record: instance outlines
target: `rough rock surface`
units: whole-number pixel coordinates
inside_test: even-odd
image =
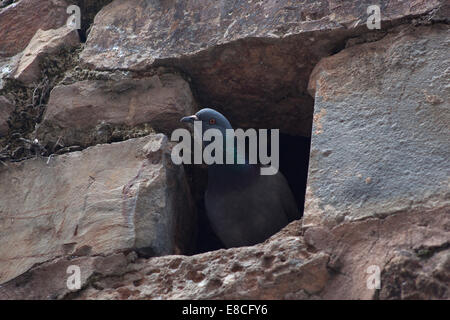
[[[39,29],[30,41],[28,45],[23,52],[21,56],[16,69],[13,75],[14,79],[18,80],[26,84],[32,84],[41,78],[41,69],[39,64],[43,56],[53,54],[64,48],[71,48],[77,46],[79,43],[79,38],[77,30],[66,26],[64,26],[57,29],[51,29],[44,31]]]
[[[309,0],[298,3],[286,0],[280,1],[217,1],[209,0],[202,2],[176,0],[170,3],[158,2],[149,2],[142,0],[117,0],[103,8],[97,16],[85,50],[82,55],[85,62],[98,68],[109,69],[123,68],[142,69],[158,60],[188,56],[216,46],[247,38],[282,38],[306,32],[331,29],[340,29],[359,20],[364,24],[367,16],[366,11],[371,2],[365,1],[343,4]],[[409,1],[388,2],[382,6],[382,24],[396,19],[425,13],[442,5],[442,1],[433,0],[431,1],[416,1],[413,7]],[[135,50],[155,40],[160,40],[147,50]],[[116,50],[104,50],[112,48],[120,43]],[[130,34],[136,35],[133,37],[126,37]]]
[[[227,1],[223,0],[152,2],[141,0],[117,0],[102,9],[96,16],[92,30],[80,58],[85,65],[97,69],[116,69],[143,70],[152,65],[169,65],[176,66],[190,75],[197,90],[200,104],[215,107],[226,114],[232,123],[240,127],[255,127],[266,128],[268,123],[286,133],[310,136],[313,101],[306,91],[309,73],[320,58],[328,55],[343,45],[344,39],[368,31],[365,23],[368,17],[366,10],[372,1],[345,2],[308,0],[299,2],[286,0],[254,1]],[[428,0],[415,1],[413,6],[407,0],[386,2],[382,6],[382,26],[389,26],[399,19],[425,13],[437,8],[446,1]]]
[[[57,292],[59,298],[68,293],[65,283],[68,276],[63,272],[69,264],[81,265],[83,290],[72,294],[71,298],[118,299],[134,298],[159,299],[173,298],[177,299],[190,298],[200,299],[205,298],[277,298],[285,292],[300,292],[305,296],[303,291],[313,294],[321,291],[328,280],[327,262],[329,258],[328,254],[309,252],[302,238],[298,237],[299,222],[266,244],[236,249],[221,250],[193,256],[166,256],[159,259],[132,259],[132,254],[127,257],[123,255],[104,258],[86,258],[80,261],[69,261],[65,259],[42,265],[23,277],[28,279],[22,286],[19,278],[5,284],[0,290],[0,298],[13,298],[19,296],[30,298],[43,298]],[[29,292],[40,283],[45,284],[40,291]],[[52,281],[48,278],[50,269],[60,277],[53,277]],[[107,269],[104,264],[108,258]]]
[[[450,275],[450,253],[448,249],[441,252],[439,247],[437,252],[433,253],[433,250],[427,251],[419,251],[420,255],[425,255],[434,254],[431,258],[423,259],[409,252],[403,252],[391,260],[386,267],[382,276],[381,281],[386,284],[381,290],[379,294],[379,299],[412,299],[416,300],[437,299],[444,299],[448,300],[450,297],[449,291]]]
[[[0,299],[379,299],[449,299],[450,213],[448,186],[448,126],[449,30],[450,4],[447,0],[381,1],[381,30],[368,30],[365,24],[372,1],[209,0],[165,1],[129,0],[74,0],[82,9],[80,40],[88,39],[79,59],[79,50],[57,53],[44,60],[44,75],[38,87],[26,87],[14,80],[2,81],[11,76],[22,58],[23,76],[39,72],[33,66],[22,53],[33,36],[51,35],[67,21],[66,1],[19,0],[2,2],[0,12],[0,131],[8,115],[5,97],[16,105],[8,134],[0,140]],[[300,165],[295,161],[310,154],[292,149],[295,139],[308,140],[314,118],[305,221],[295,221],[260,245],[192,254],[196,217],[186,179],[196,194],[204,193],[202,169],[189,167],[187,180],[182,167],[173,166],[167,155],[171,148],[160,131],[167,133],[179,125],[179,117],[194,111],[193,95],[201,106],[212,106],[225,113],[236,127],[279,128],[290,136],[283,152],[294,158],[288,174],[295,182]],[[70,266],[80,266],[82,289],[72,290],[67,287]],[[373,270],[380,270],[381,289],[368,288]],[[44,152],[52,158],[22,159]],[[50,36],[42,48],[54,48]],[[93,145],[125,140],[119,143]]]
[[[14,105],[13,104],[8,98],[4,96],[0,96],[0,137],[7,134],[8,129],[8,125],[7,121],[11,113],[14,109]]]
[[[450,171],[448,161],[450,146],[450,117],[448,81],[450,77],[450,34],[448,25],[437,24],[429,27],[400,27],[379,41],[353,46],[322,60],[311,75],[310,90],[315,97],[314,121],[304,225],[318,225],[324,223],[338,223],[343,221],[383,215],[417,208],[449,207],[449,183]]]
[[[427,210],[414,210],[393,214],[384,218],[371,218],[361,221],[347,222],[332,228],[328,228],[324,226],[314,227],[305,227],[305,241],[318,250],[323,250],[331,255],[329,267],[334,275],[320,296],[326,299],[372,299],[385,298],[380,293],[394,287],[400,291],[406,292],[407,288],[402,289],[390,276],[392,263],[401,257],[407,261],[415,261],[419,260],[421,265],[432,266],[413,273],[403,275],[403,280],[410,282],[416,281],[416,274],[422,271],[422,277],[431,283],[435,283],[439,287],[446,286],[446,281],[435,274],[433,269],[436,264],[435,260],[441,260],[441,252],[448,255],[450,242],[450,217],[448,207]],[[371,274],[369,266],[378,266],[381,273],[381,290],[368,289],[367,284]],[[448,288],[444,291],[439,291],[425,298],[449,299],[450,295]],[[403,294],[401,298],[407,298],[407,294]],[[439,253],[438,257],[434,256]]]
[[[167,73],[146,78],[114,80],[86,80],[67,85],[59,85],[52,90],[43,121],[37,130],[37,137],[44,144],[55,144],[58,140],[65,145],[77,145],[86,146],[96,143],[107,142],[113,138],[113,129],[119,127],[124,130],[140,125],[148,124],[156,130],[169,134],[175,129],[179,127],[179,118],[195,113],[196,107],[189,85],[180,75]]]
[[[64,25],[69,17],[65,10],[68,6],[67,1],[59,0],[42,1],[38,0],[20,0],[4,8],[0,9],[0,56],[12,56],[24,50],[27,45],[38,29],[46,30],[58,28]]]
[[[0,298],[18,298],[37,299],[47,298],[108,299],[337,299],[424,298],[449,299],[448,278],[450,219],[447,211],[437,210],[428,212],[398,213],[385,218],[345,223],[333,228],[321,227],[302,228],[301,221],[293,222],[264,243],[253,246],[214,251],[192,256],[182,256],[178,255],[140,259],[131,253],[127,255],[117,254],[106,257],[63,258],[42,264],[23,275],[3,285],[0,289]],[[68,276],[65,272],[69,265],[79,265],[81,270],[82,289],[74,291],[67,290],[66,281]],[[366,287],[370,275],[367,271],[371,265],[379,266],[381,273],[381,291]],[[419,295],[411,295],[423,289],[427,289]],[[404,272],[399,272],[402,266],[407,266]]]
[[[185,252],[191,249],[195,219],[193,213],[189,191],[182,166],[174,166],[170,159],[168,139],[162,134],[154,134],[145,137],[107,145],[100,145],[78,152],[48,158],[40,158],[9,164],[0,168],[0,181],[9,183],[0,183],[0,284],[21,274],[34,265],[63,256],[106,255],[126,250],[136,249],[146,256]]]

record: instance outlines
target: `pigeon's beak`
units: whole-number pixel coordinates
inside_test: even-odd
[[[192,116],[188,116],[181,118],[180,122],[194,123],[192,122],[199,120],[197,116],[195,115],[190,115]]]

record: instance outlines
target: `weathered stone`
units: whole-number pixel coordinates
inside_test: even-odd
[[[179,126],[179,118],[196,110],[186,78],[202,106],[212,106],[225,113],[236,127],[279,127],[284,134],[309,135],[315,107],[312,149],[304,222],[295,221],[262,244],[188,256],[164,254],[190,253],[196,223],[183,169],[172,164],[169,158],[170,147],[160,134],[42,159],[0,163],[0,299],[405,299],[449,299],[450,211],[448,185],[449,114],[448,101],[449,56],[448,43],[449,1],[440,0],[391,1],[381,3],[382,30],[369,32],[365,24],[370,1],[293,1],[285,0],[252,1],[240,0],[171,1],[115,0],[98,14],[79,65],[60,60],[44,59],[46,75],[54,87],[49,103],[42,89],[43,104],[37,109],[29,105],[33,90],[12,81],[6,83],[9,92],[3,91],[3,78],[11,76],[20,62],[22,79],[40,72],[35,66],[44,50],[52,51],[56,42],[53,29],[61,27],[67,18],[64,6],[60,25],[41,27],[56,22],[50,18],[39,21],[29,7],[49,7],[49,17],[58,1],[21,0],[0,9],[0,129],[8,115],[2,115],[3,96],[17,104],[11,127],[28,127],[0,140],[13,151],[28,146],[40,111],[49,104],[43,121],[35,133],[48,152],[57,152],[61,146],[94,144],[124,140],[158,131],[168,133]],[[109,1],[76,0],[82,11],[82,40],[97,10]],[[72,291],[67,286],[69,265],[81,267],[81,289]],[[45,39],[41,50],[25,50],[36,55],[22,56],[22,51],[39,28],[35,38]],[[381,290],[369,288],[374,269],[381,271]],[[194,176],[193,189],[203,193],[202,179]],[[22,141],[22,145],[9,144],[14,139]]]
[[[392,259],[386,267],[382,275],[381,281],[386,284],[379,293],[379,299],[419,299],[424,300],[437,299],[448,300],[450,297],[449,289],[450,277],[450,253],[448,249],[440,253],[438,249],[431,259],[424,259],[410,254],[400,253]]]
[[[68,5],[67,1],[59,0],[44,1],[38,0],[20,0],[0,10],[0,56],[12,56],[24,50],[38,29],[46,30],[58,28],[64,25],[69,16],[66,12]]]
[[[179,119],[195,112],[195,103],[188,84],[181,76],[174,74],[161,74],[149,78],[135,79],[125,79],[116,81],[90,80],[81,81],[68,85],[61,85],[54,88],[51,93],[49,102],[42,122],[37,129],[37,137],[44,144],[53,146],[58,140],[65,145],[78,145],[87,146],[95,143],[108,142],[113,138],[113,129],[119,126],[124,130],[143,124],[148,124],[156,130],[169,134],[175,129],[180,127]]]
[[[310,81],[310,91],[315,97],[315,107],[304,221],[305,225],[335,224],[343,221],[378,216],[421,208],[449,207],[449,179],[448,152],[450,148],[449,131],[450,116],[448,83],[450,66],[449,30],[447,25],[437,24],[429,27],[401,27],[379,41],[350,47],[337,54],[324,59],[316,66]]]
[[[66,26],[56,29],[51,29],[44,31],[39,29],[24,50],[13,76],[15,79],[27,84],[31,84],[37,81],[41,78],[41,70],[39,64],[44,56],[53,54],[62,49],[63,48],[71,48],[77,46],[79,43],[79,38],[77,30]]]
[[[344,3],[312,0],[297,2],[287,0],[253,1],[242,0],[229,2],[224,0],[153,2],[141,0],[117,0],[105,7],[97,14],[85,48],[81,54],[81,62],[92,68],[142,70],[152,65],[168,65],[180,68],[192,77],[201,105],[212,106],[225,114],[236,127],[280,128],[285,133],[310,136],[313,101],[306,91],[309,74],[318,61],[343,46],[345,39],[368,31],[365,23],[368,17],[367,8],[373,4],[370,0]],[[381,7],[383,28],[396,23],[401,19],[426,13],[437,8],[445,1],[437,0],[418,0],[411,6],[409,0],[385,2]]]
[[[80,285],[84,286],[95,278],[98,273],[104,273],[112,276],[122,273],[127,264],[127,258],[122,252],[105,257],[99,256],[89,256],[61,258],[40,264],[31,270],[17,277],[13,280],[0,286],[0,299],[4,300],[7,299],[57,299],[70,298],[70,294],[74,291],[68,287],[67,283],[72,273],[68,273],[69,266],[75,266],[80,268]]]
[[[253,246],[218,250],[192,256],[182,256],[178,255],[141,259],[132,254],[116,254],[104,257],[82,257],[74,260],[64,257],[40,265],[0,287],[0,299],[33,299],[64,298],[87,299],[365,299],[388,298],[433,298],[448,299],[448,267],[450,224],[448,210],[436,210],[425,212],[419,211],[395,214],[382,219],[373,218],[362,221],[347,222],[333,228],[321,227],[302,228],[300,220],[293,222],[264,243]],[[69,264],[79,265],[81,270],[82,289],[70,292],[65,285],[68,276],[65,272]],[[381,274],[381,291],[367,286],[373,273],[367,273],[370,266],[377,266]]]
[[[83,279],[85,290],[73,294],[73,298],[106,299],[186,299],[224,298],[235,299],[241,298],[260,299],[283,298],[286,292],[304,291],[308,295],[320,292],[327,282],[329,275],[326,267],[329,255],[321,253],[313,253],[308,251],[303,241],[296,233],[299,227],[298,221],[289,230],[285,230],[277,237],[272,238],[268,242],[251,247],[244,247],[217,251],[191,256],[170,256],[148,260],[140,259],[130,262],[124,266],[122,260],[115,259],[109,263],[109,271],[104,267],[95,269],[96,278],[84,281],[93,271],[91,267],[84,268]],[[16,279],[0,288],[0,298],[29,298],[46,297],[57,292],[64,292],[66,275],[59,271],[61,278],[49,278],[49,271],[66,267],[67,263],[62,261],[39,267],[29,273],[28,280],[21,286],[29,290],[19,290],[20,294],[15,294],[16,290],[12,290],[21,279]],[[50,281],[53,285],[46,285],[47,291],[35,290],[39,277],[41,282]]]
[[[385,290],[398,285],[388,277],[392,260],[399,255],[410,254],[410,260],[421,259],[421,264],[434,266],[418,270],[422,277],[422,283],[437,283],[435,287],[442,288],[445,283],[445,262],[441,256],[449,253],[450,225],[448,210],[436,210],[427,212],[418,211],[393,215],[383,219],[369,219],[362,221],[346,223],[331,229],[324,227],[302,229],[299,221],[292,223],[264,243],[254,246],[215,251],[190,257],[174,256],[152,258],[146,261],[140,260],[124,269],[121,278],[115,278],[104,273],[97,282],[93,282],[74,297],[81,299],[376,299],[379,295],[378,290],[368,288],[367,284],[369,279],[368,266],[377,265],[382,275],[381,289]],[[430,256],[418,257],[420,250],[430,250]],[[404,276],[404,280],[415,282],[414,275]],[[448,297],[448,291],[439,291],[441,298]],[[311,244],[311,238],[317,239]]]
[[[11,113],[14,109],[14,105],[13,104],[9,99],[4,96],[0,96],[0,137],[7,134],[8,129],[8,125],[7,121]]]
[[[107,145],[100,145],[78,152],[48,158],[38,158],[17,163],[9,163],[7,167],[0,168],[0,262],[0,284],[23,273],[34,265],[63,256],[78,256],[107,255],[125,250],[136,249],[146,256],[168,254],[178,252],[188,252],[192,247],[195,220],[188,188],[182,166],[174,166],[170,158],[167,138],[161,134],[154,134],[145,137]]]
[[[412,261],[420,257],[422,265],[431,266],[436,265],[434,254],[442,250],[448,254],[450,250],[450,217],[448,208],[438,208],[427,210],[414,210],[390,215],[383,219],[371,218],[361,221],[347,222],[330,229],[321,226],[307,228],[304,239],[317,250],[330,254],[330,261],[328,265],[334,275],[327,284],[320,296],[325,299],[375,299],[379,297],[381,292],[390,288],[400,288],[394,280],[384,275],[389,272],[391,263],[400,255]],[[381,291],[369,287],[368,283],[373,284],[371,277],[377,269],[381,272]],[[421,269],[422,276],[430,281],[436,281],[434,267]],[[404,281],[415,281],[415,274],[404,275]],[[427,256],[420,255],[421,250],[431,253]],[[314,243],[309,242],[310,238],[314,239]],[[441,279],[441,285],[447,283]]]
[[[153,2],[149,3],[143,0],[117,0],[103,8],[97,16],[85,50],[82,55],[85,62],[99,68],[113,69],[117,68],[142,69],[158,60],[174,58],[191,55],[216,46],[247,38],[282,38],[297,34],[319,30],[340,29],[357,21],[364,25],[367,19],[367,8],[373,3],[369,1],[361,1],[344,5],[338,4],[331,4],[326,1],[304,1],[300,3],[293,3],[287,0],[279,1],[274,0],[261,2],[245,1],[217,1],[209,0],[201,2],[176,0],[170,3]],[[382,23],[388,23],[392,20],[425,13],[441,6],[444,1],[417,1],[412,8],[409,1],[399,1],[387,3],[382,8]],[[120,47],[111,51],[107,50],[120,43]],[[147,43],[155,41],[151,47],[147,47]],[[135,50],[144,47],[148,50]],[[128,37],[131,33],[135,37]]]

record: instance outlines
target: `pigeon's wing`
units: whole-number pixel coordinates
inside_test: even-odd
[[[284,212],[289,222],[296,220],[301,218],[301,217],[296,201],[288,184],[287,181],[281,172],[279,172],[273,176],[274,189],[278,192],[280,197]]]

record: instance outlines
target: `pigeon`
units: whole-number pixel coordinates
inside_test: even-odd
[[[205,203],[206,213],[213,230],[227,248],[253,245],[264,241],[280,230],[290,222],[301,217],[296,202],[285,178],[280,171],[273,175],[260,175],[261,164],[249,164],[247,160],[242,164],[214,164],[208,165],[208,181],[205,196]],[[181,118],[181,122],[192,123],[196,121],[202,121],[203,132],[211,128],[219,129],[225,138],[225,129],[233,129],[227,118],[217,111],[210,108],[200,109],[195,115]],[[235,147],[235,160],[237,156]]]

